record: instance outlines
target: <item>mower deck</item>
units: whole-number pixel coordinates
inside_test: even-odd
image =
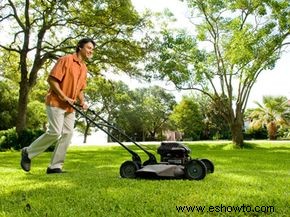
[[[159,164],[158,164],[153,164],[155,165],[148,165],[136,171],[136,177],[143,178],[177,178],[181,177],[180,178],[184,176],[184,166],[180,165]]]

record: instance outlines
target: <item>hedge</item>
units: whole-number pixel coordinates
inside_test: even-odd
[[[24,147],[28,146],[37,138],[45,132],[42,130],[36,130],[26,129],[18,136],[15,128],[10,128],[12,129],[4,130],[0,131],[0,151],[3,151],[11,149],[14,150],[18,150]]]

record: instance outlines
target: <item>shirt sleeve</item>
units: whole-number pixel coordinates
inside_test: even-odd
[[[50,76],[56,79],[61,82],[65,74],[66,70],[65,71],[66,63],[66,58],[62,58],[64,57],[60,58],[59,58],[57,62],[53,68],[50,73]]]

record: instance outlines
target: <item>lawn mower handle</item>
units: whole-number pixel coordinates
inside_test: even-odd
[[[136,161],[141,163],[141,159],[139,155],[135,152],[130,149],[126,146],[118,139],[109,132],[102,127],[103,126],[105,126],[111,128],[115,130],[126,138],[140,149],[146,153],[148,155],[149,159],[148,161],[153,162],[157,162],[155,155],[149,152],[140,145],[130,137],[118,128],[109,123],[108,121],[101,117],[94,111],[88,108],[87,111],[91,112],[93,114],[106,124],[107,125],[102,124],[98,124],[91,118],[86,115],[79,107],[83,107],[79,104],[75,103],[76,104],[70,104],[75,110],[88,120],[99,129],[106,133],[109,136],[115,141],[119,144],[125,149],[132,155],[133,161]]]

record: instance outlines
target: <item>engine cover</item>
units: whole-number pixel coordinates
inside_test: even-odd
[[[158,154],[160,154],[161,158],[161,162],[166,162],[170,164],[180,165],[184,165],[185,163],[191,159],[189,155],[191,151],[188,147],[180,143],[176,142],[162,142],[158,149],[157,150]]]

